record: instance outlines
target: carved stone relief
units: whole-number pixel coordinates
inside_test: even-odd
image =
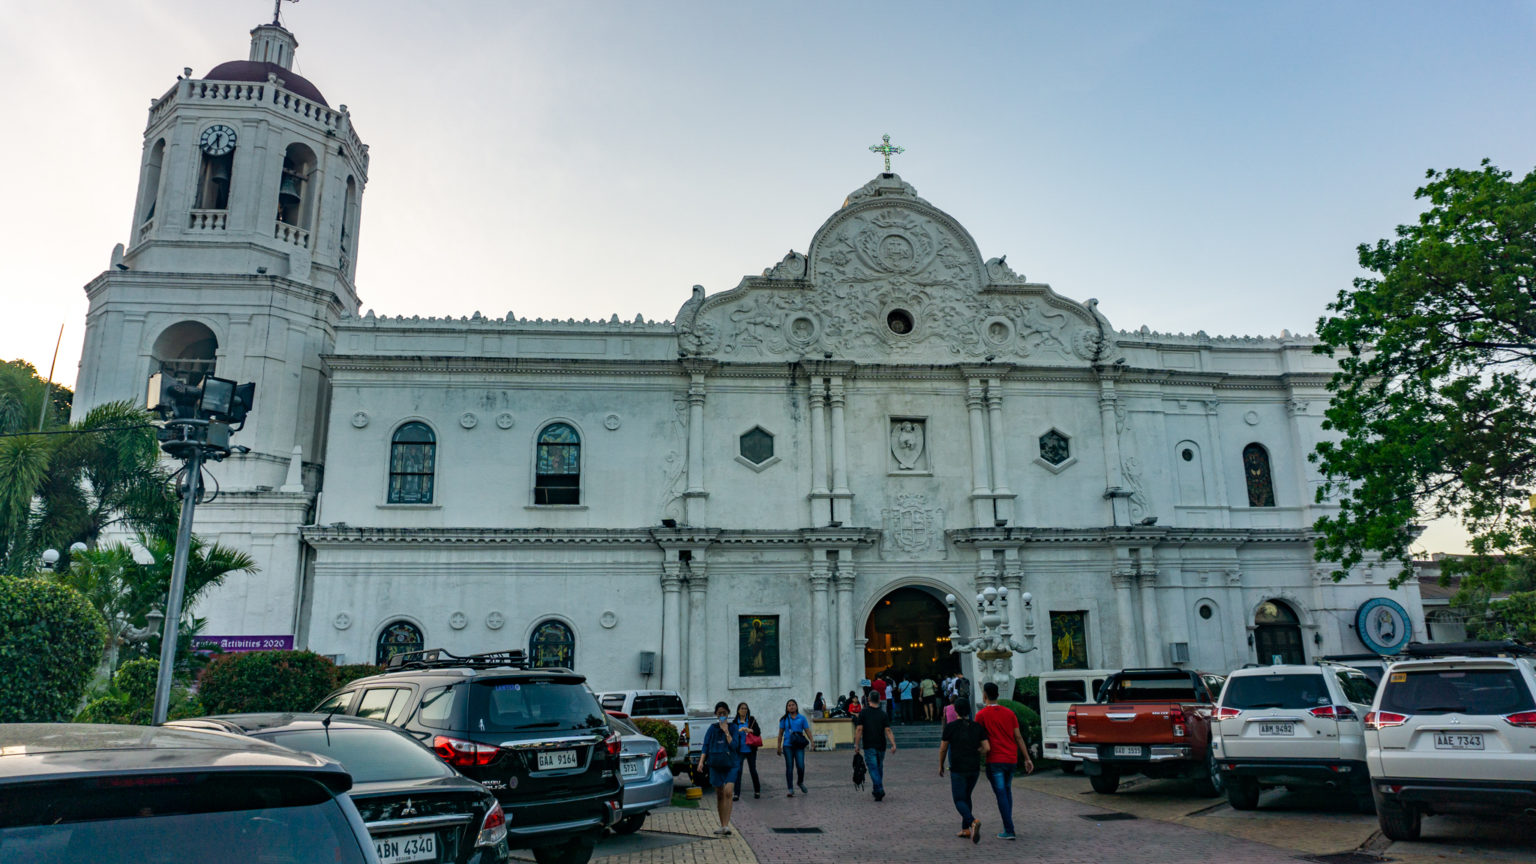
[[[893,418],[890,422],[890,436],[891,453],[896,463],[898,472],[925,471],[928,464],[926,448],[926,421],[920,418]]]
[[[929,560],[948,557],[943,538],[943,510],[935,506],[928,496],[923,494],[897,495],[893,500],[893,505],[882,510],[882,529],[880,553],[883,560]]]

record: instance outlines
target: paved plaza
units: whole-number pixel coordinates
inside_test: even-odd
[[[724,839],[714,837],[713,795],[707,794],[699,810],[671,808],[653,814],[639,835],[607,838],[596,851],[603,864],[751,864],[827,864],[1013,860],[1047,862],[1162,862],[1169,861],[1296,862],[1352,853],[1361,857],[1335,861],[1440,862],[1527,862],[1536,857],[1536,820],[1429,819],[1425,823],[1425,842],[1390,844],[1379,835],[1374,817],[1347,812],[1347,802],[1275,791],[1266,794],[1259,811],[1239,814],[1218,798],[1195,798],[1186,782],[1129,779],[1116,796],[1092,794],[1085,779],[1051,770],[1015,782],[1016,841],[997,841],[998,819],[994,798],[982,780],[973,797],[986,834],[979,846],[954,838],[959,822],[949,798],[949,780],[937,776],[937,750],[902,750],[887,759],[887,798],[878,804],[850,786],[851,750],[808,754],[807,794],[786,798],[780,761],[767,751],[758,760],[766,785],[761,800],[748,795],[735,806],[736,834]]]

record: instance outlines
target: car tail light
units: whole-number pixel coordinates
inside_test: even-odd
[[[450,765],[457,767],[468,767],[489,765],[500,751],[498,746],[485,744],[439,735],[434,737],[432,748],[437,755]]]
[[[1364,721],[1365,727],[1374,730],[1402,726],[1411,716],[1390,712],[1378,712],[1374,711],[1366,714]]]
[[[1074,738],[1078,735],[1077,716],[1075,708],[1068,710],[1067,721],[1069,738]]]
[[[1514,726],[1524,728],[1536,728],[1536,711],[1527,711],[1507,715],[1503,718],[1506,722]]]
[[[476,846],[493,846],[498,844],[507,837],[506,814],[498,801],[487,813],[484,819],[476,841]]]
[[[609,716],[625,720],[629,719],[629,715],[623,712],[614,710],[607,710],[605,713]]]
[[[1241,713],[1240,709],[1228,707],[1220,707],[1215,710],[1214,715],[1216,719],[1228,719],[1238,717]]]
[[[606,746],[607,752],[610,757],[619,757],[622,747],[621,737],[616,731],[606,738],[604,743]]]
[[[1176,737],[1187,737],[1187,731],[1186,718],[1182,708],[1174,707],[1169,711],[1169,718],[1172,725],[1173,735]]]
[[[680,728],[680,744],[686,748],[690,741],[689,729],[685,722]]]
[[[1309,713],[1315,717],[1333,719],[1340,721],[1350,721],[1358,719],[1356,714],[1348,706],[1328,705],[1311,709]]]
[[[659,749],[652,763],[651,770],[655,771],[667,766],[669,763],[668,755],[665,749]]]

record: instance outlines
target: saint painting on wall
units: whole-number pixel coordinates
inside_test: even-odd
[[[740,677],[775,677],[780,676],[779,616],[773,615],[752,616],[744,615],[738,617],[739,643],[739,668],[738,673]]]
[[[1086,612],[1082,611],[1050,612],[1053,664],[1055,670],[1085,669],[1089,668],[1086,642]]]

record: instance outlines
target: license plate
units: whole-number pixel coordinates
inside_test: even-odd
[[[628,779],[638,777],[642,775],[644,770],[646,760],[642,759],[628,759],[623,762],[621,766],[621,778]]]
[[[558,750],[552,751],[538,752],[537,763],[538,770],[548,770],[574,768],[578,767],[578,759],[576,750]]]
[[[425,834],[378,838],[374,839],[376,853],[380,864],[393,864],[400,862],[435,861],[437,857],[436,834]]]
[[[1259,735],[1264,736],[1281,736],[1290,737],[1294,736],[1295,726],[1294,722],[1268,722],[1259,724]]]
[[[1485,750],[1483,734],[1449,733],[1436,733],[1434,740],[1436,749],[1463,750]]]
[[[1143,755],[1142,747],[1136,746],[1117,745],[1112,749],[1115,756],[1139,757]]]

